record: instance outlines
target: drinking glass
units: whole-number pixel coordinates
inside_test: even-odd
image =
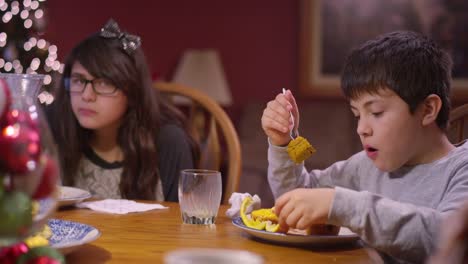
[[[221,201],[222,187],[221,173],[219,171],[196,169],[181,170],[179,181],[178,191],[180,208],[183,222],[190,224],[214,224]]]

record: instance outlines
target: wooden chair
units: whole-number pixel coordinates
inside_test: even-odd
[[[450,140],[454,143],[458,143],[467,138],[468,130],[468,122],[465,122],[466,119],[468,119],[468,104],[464,104],[453,109],[450,114],[450,120],[449,133],[448,133]]]
[[[190,131],[200,145],[200,160],[198,167],[204,169],[209,169],[223,171],[223,194],[222,203],[227,204],[232,193],[238,190],[239,181],[241,173],[241,150],[238,135],[229,117],[219,104],[201,91],[177,83],[157,82],[153,85],[157,89],[164,95],[169,97],[176,105],[180,105],[187,112]]]

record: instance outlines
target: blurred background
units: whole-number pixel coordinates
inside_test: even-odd
[[[59,58],[63,58],[76,43],[92,32],[99,30],[110,17],[114,18],[125,31],[141,36],[143,48],[155,79],[170,80],[185,49],[217,49],[232,96],[232,103],[229,107],[229,113],[236,118],[245,104],[251,101],[266,101],[278,93],[282,87],[295,88],[297,84],[299,18],[298,1],[247,1],[223,2],[212,0],[190,1],[134,1],[112,0],[94,1],[90,0],[72,1],[48,0],[47,5],[47,30],[44,36],[59,47]]]
[[[332,74],[336,83],[343,56],[348,50],[340,50],[340,45],[361,42],[389,30],[402,29],[419,30],[435,38],[455,56],[461,82],[457,89],[462,92],[455,99],[455,105],[468,101],[468,85],[463,80],[468,71],[468,42],[456,32],[466,24],[468,11],[467,4],[460,0],[393,0],[389,1],[343,0],[318,1],[312,0],[282,0],[230,1],[202,0],[193,1],[93,0],[70,1],[56,0],[39,1],[23,0],[0,0],[0,53],[0,72],[37,72],[50,74],[49,85],[53,84],[61,70],[61,64],[73,46],[90,34],[97,31],[111,18],[115,19],[123,31],[140,36],[154,80],[172,81],[183,58],[191,56],[200,60],[215,61],[215,72],[220,72],[224,98],[218,100],[232,119],[241,139],[243,163],[241,190],[259,194],[265,198],[267,205],[273,201],[266,185],[266,154],[267,142],[260,125],[261,114],[267,102],[276,96],[283,87],[291,89],[298,99],[301,112],[301,131],[318,150],[317,154],[307,161],[309,166],[323,168],[337,160],[346,158],[361,148],[355,132],[355,124],[346,103],[338,93],[311,93],[309,89],[321,89],[320,85],[309,82],[308,76],[313,67],[324,67],[324,74]],[[206,56],[197,57],[197,51],[209,51]],[[378,19],[388,21],[383,24],[376,23]],[[324,49],[317,53],[317,44]],[[339,92],[339,83],[332,88]]]

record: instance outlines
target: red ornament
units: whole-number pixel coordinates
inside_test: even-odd
[[[49,196],[52,191],[54,190],[58,176],[58,168],[56,163],[54,159],[53,159],[48,156],[45,155],[41,158],[46,160],[45,161],[44,170],[41,179],[41,181],[33,196],[34,199],[38,199]]]
[[[39,256],[41,257],[37,257],[28,261],[27,264],[59,264],[61,263],[57,260],[56,259],[45,256]]]
[[[41,151],[39,131],[26,125],[17,123],[13,125],[8,125],[2,128],[0,132],[0,155],[0,161],[4,168],[13,173],[23,174],[36,168]]]
[[[15,258],[9,254],[11,250],[11,248],[9,247],[2,247],[4,248],[0,248],[0,263],[5,264],[15,264],[16,262],[16,258]]]
[[[15,264],[19,256],[28,252],[29,249],[25,243],[20,243],[9,247],[5,247],[0,249],[0,263],[5,264]]]
[[[16,110],[18,109],[15,109],[8,111],[5,115],[4,119],[2,123],[2,127],[10,125],[14,125],[18,124],[23,126],[25,125],[32,128],[37,129],[38,129],[38,120],[31,117],[31,114],[26,111]]]
[[[3,123],[4,115],[6,113],[10,106],[11,102],[11,96],[9,88],[5,80],[4,79],[0,79],[0,123]]]
[[[20,256],[20,255],[25,253],[28,252],[29,249],[25,243],[21,243],[14,245],[11,249],[11,254],[16,257]]]

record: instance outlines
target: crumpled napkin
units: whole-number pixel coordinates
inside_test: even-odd
[[[234,192],[231,196],[229,200],[229,204],[231,204],[231,206],[226,212],[226,216],[230,217],[231,218],[239,216],[240,212],[240,208],[243,200],[247,197],[252,197],[253,203],[249,206],[246,209],[246,213],[249,213],[253,211],[253,210],[260,209],[261,204],[261,200],[258,195],[255,194],[254,196],[248,193],[240,193]]]
[[[117,214],[125,214],[133,212],[140,212],[152,210],[157,209],[167,209],[168,207],[163,206],[159,204],[155,204],[139,203],[134,201],[123,199],[107,199],[103,200],[84,202],[78,203],[76,206],[80,208],[89,208],[89,209],[101,212]]]

